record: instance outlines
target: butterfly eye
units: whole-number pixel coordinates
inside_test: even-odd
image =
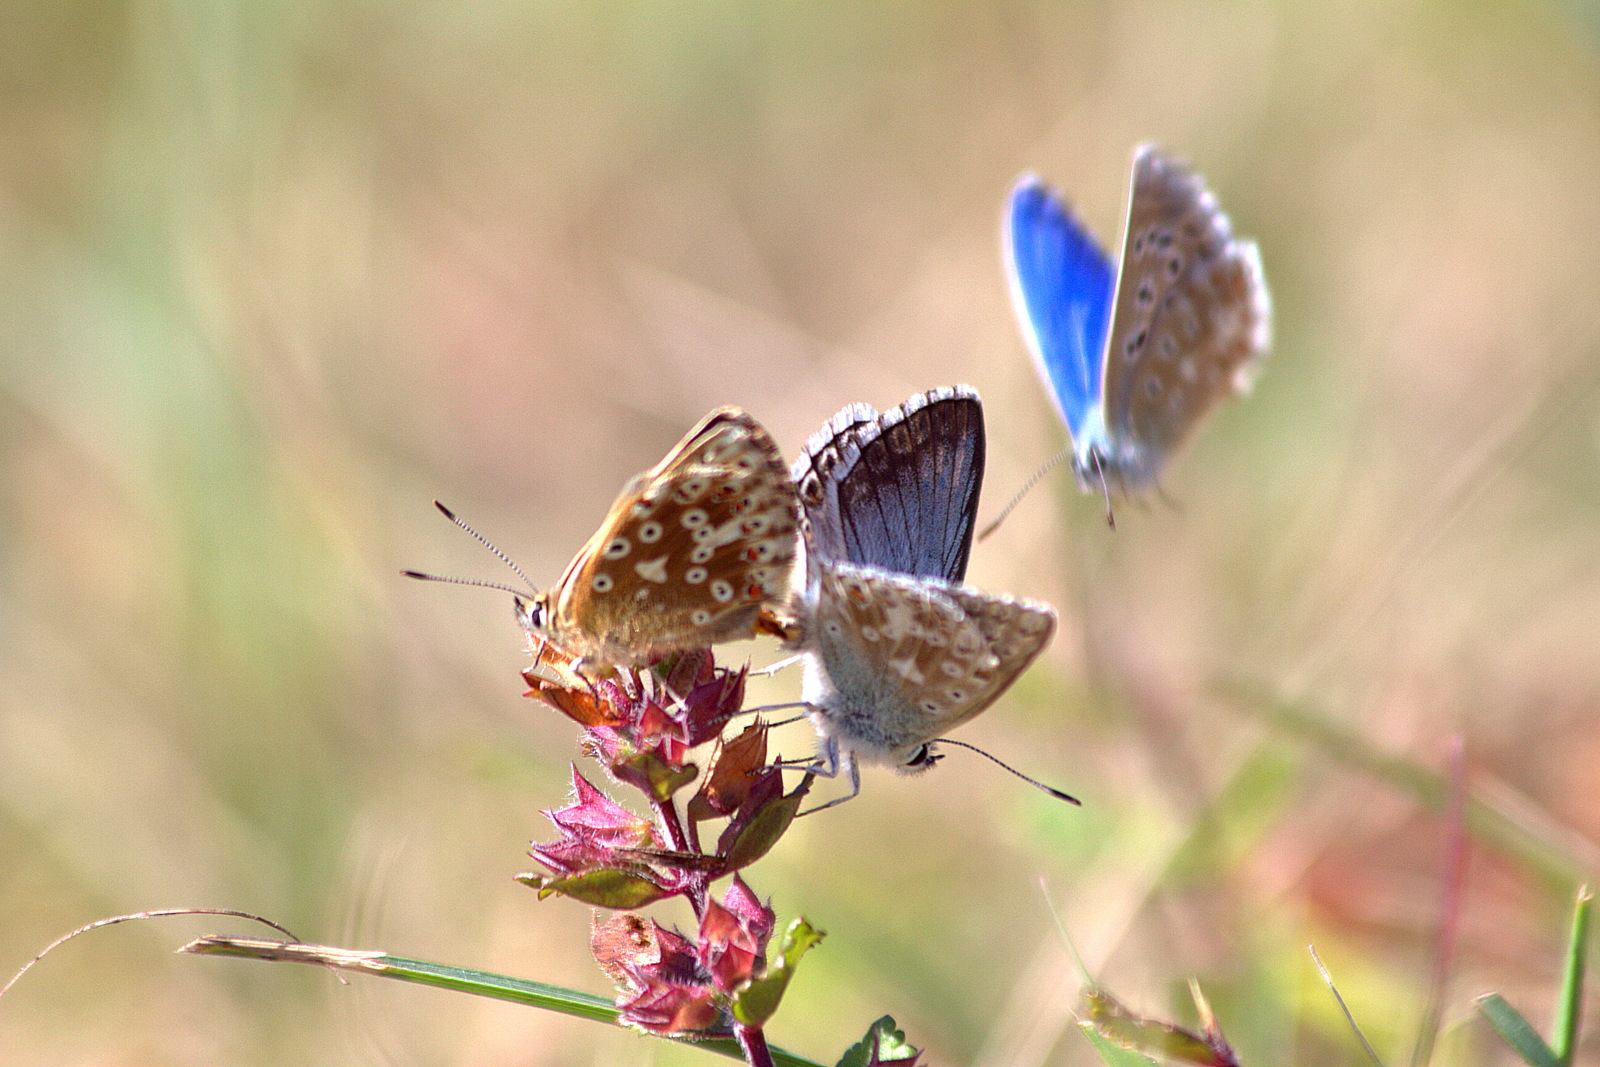
[[[906,762],[905,767],[920,767],[931,764],[937,760],[938,756],[932,752],[930,744],[921,744]]]

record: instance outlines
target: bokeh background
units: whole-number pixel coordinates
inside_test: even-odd
[[[774,1042],[828,1063],[885,1012],[940,1064],[1090,1063],[1070,1016],[1082,984],[1062,931],[1114,993],[1140,1011],[1187,1019],[1186,978],[1198,976],[1247,1063],[1347,1063],[1360,1055],[1305,951],[1316,944],[1374,1043],[1392,1061],[1408,1056],[1430,990],[1453,829],[1438,800],[1456,739],[1479,807],[1445,1004],[1440,1063],[1508,1062],[1472,1014],[1471,997],[1498,988],[1541,1024],[1549,1014],[1571,893],[1600,872],[1600,16],[1593,3],[1136,0],[1075,4],[146,2],[10,0],[0,12],[0,964],[8,974],[61,932],[107,914],[183,904],[242,907],[287,923],[305,939],[437,959],[608,993],[587,952],[588,910],[512,883],[566,792],[574,728],[521,695],[522,639],[503,594],[405,582],[402,566],[503,581],[511,575],[429,506],[443,498],[543,581],[554,580],[627,476],[650,465],[711,406],[743,404],[790,450],[847,401],[887,407],[924,388],[965,380],[984,395],[990,429],[989,515],[1063,440],[1014,327],[998,256],[999,208],[1022,169],[1046,174],[1107,241],[1117,237],[1132,146],[1153,139],[1196,164],[1243,233],[1258,238],[1277,309],[1275,351],[1253,397],[1222,410],[1165,479],[1166,500],[1122,504],[1116,532],[1059,471],[973,557],[974,584],[1053,601],[1063,617],[1055,644],[1009,696],[958,735],[1085,799],[1070,811],[960,751],[920,779],[869,770],[860,800],[799,824],[748,878],[779,912],[826,927],[769,1032]],[[707,1062],[704,1053],[475,998],[278,966],[171,955],[191,935],[244,925],[197,918],[120,926],[71,941],[0,1002],[0,1064],[622,1064]],[[760,687],[758,700],[793,699],[791,671]],[[781,735],[788,755],[812,746],[802,723]],[[729,650],[768,663],[775,646]]]

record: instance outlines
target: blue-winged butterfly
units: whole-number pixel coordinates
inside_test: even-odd
[[[1270,304],[1255,243],[1233,238],[1229,221],[1197,175],[1148,144],[1135,153],[1120,270],[1063,204],[1036,176],[1024,176],[1011,194],[1005,220],[1004,251],[1013,298],[1033,358],[1071,435],[1073,462],[1081,485],[1139,490],[1155,483],[1163,467],[1219,399],[1248,390],[1270,340]]]

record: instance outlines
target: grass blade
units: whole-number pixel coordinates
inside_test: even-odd
[[[1309,951],[1314,963],[1327,987],[1374,1067],[1384,1067],[1383,1062],[1357,1023],[1345,1001],[1313,947]]]
[[[1570,1066],[1580,1023],[1587,943],[1587,935],[1593,892],[1585,885],[1578,888],[1569,939],[1567,959],[1554,1022],[1553,1052],[1561,1064]]]
[[[300,944],[256,939],[210,936],[197,939],[178,951],[190,953],[320,965],[336,970],[363,973],[533,1006],[567,1015],[615,1024],[619,1013],[610,1000],[582,992],[498,974],[394,956],[378,951],[359,951],[321,945]],[[738,1045],[731,1037],[695,1042],[700,1047],[740,1061],[743,1057]],[[773,1062],[781,1067],[821,1067],[814,1062],[772,1048]]]
[[[1562,1067],[1561,1061],[1527,1021],[1498,993],[1489,993],[1479,998],[1477,1002],[1478,1009],[1507,1043],[1532,1067]]]
[[[1121,1044],[1103,1035],[1090,1023],[1084,1022],[1079,1025],[1094,1046],[1107,1067],[1159,1067],[1155,1060],[1141,1052]]]

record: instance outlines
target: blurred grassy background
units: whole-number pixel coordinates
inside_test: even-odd
[[[1115,534],[1060,473],[974,554],[974,583],[1056,602],[1062,633],[1017,690],[959,735],[1085,798],[1068,811],[959,751],[923,779],[869,771],[861,800],[797,826],[748,879],[786,917],[801,911],[831,934],[807,960],[770,1037],[827,1063],[886,1011],[942,1064],[1087,1063],[1089,1048],[1069,1031],[1078,982],[1046,897],[1099,975],[1136,1010],[1182,1016],[1186,976],[1199,975],[1247,1063],[1350,1062],[1354,1046],[1305,955],[1315,941],[1380,1051],[1404,1057],[1425,999],[1449,828],[1405,773],[1438,774],[1457,734],[1493,829],[1475,848],[1441,1055],[1449,1063],[1505,1062],[1471,1017],[1470,996],[1493,987],[1545,1020],[1571,889],[1600,871],[1600,14],[1593,5],[1149,0],[1087,4],[136,3],[10,0],[0,16],[0,963],[7,973],[64,930],[110,913],[189,903],[247,908],[286,922],[304,938],[490,968],[603,993],[580,905],[537,899],[509,879],[565,794],[574,730],[520,695],[521,639],[504,596],[404,582],[401,566],[505,579],[497,563],[428,506],[443,498],[545,582],[554,579],[627,476],[650,465],[709,407],[745,405],[791,450],[838,407],[967,380],[988,401],[990,514],[1062,440],[1012,323],[998,257],[999,206],[1018,171],[1044,172],[1108,241],[1117,235],[1131,147],[1151,139],[1192,160],[1263,256],[1277,311],[1275,352],[1253,398],[1223,410],[1166,479],[1176,506],[1124,504]],[[290,968],[171,956],[172,946],[225,924],[205,918],[123,926],[71,942],[0,1003],[0,1064],[706,1063],[701,1054],[510,1006]],[[1345,734],[1330,738],[1270,714],[1282,701]],[[792,699],[792,671],[758,696]],[[801,724],[783,750],[810,750]]]

